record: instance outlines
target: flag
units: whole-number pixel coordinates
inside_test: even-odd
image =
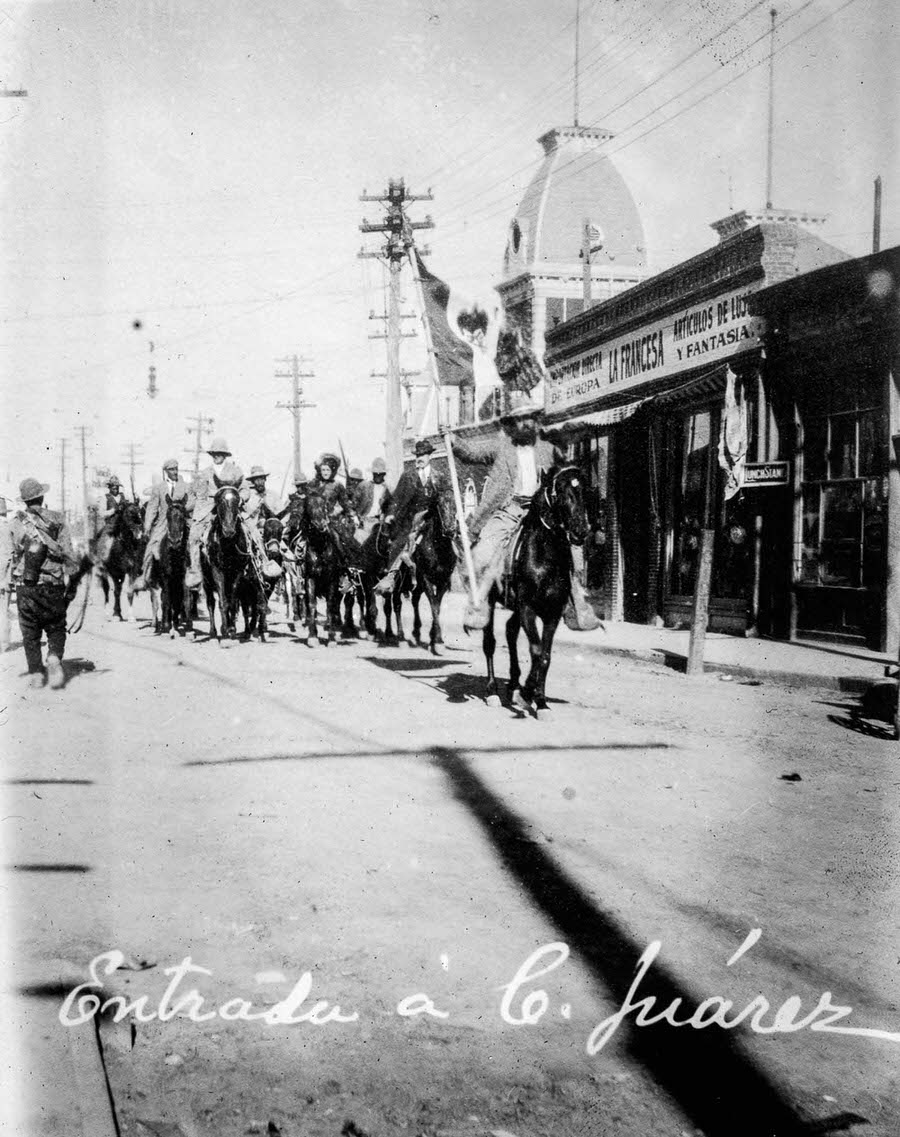
[[[747,412],[744,393],[735,373],[728,366],[726,374],[726,388],[718,451],[719,464],[726,473],[724,496],[726,501],[736,495],[743,485],[744,467],[747,455]]]
[[[416,261],[424,299],[425,317],[429,326],[436,363],[439,382],[442,386],[453,386],[457,387],[474,385],[473,345],[463,334],[465,329],[459,323],[461,312],[455,311],[458,305],[450,305],[452,291],[446,283],[429,272],[416,250]],[[463,317],[471,333],[477,334],[478,316],[473,312],[468,318]],[[485,312],[484,321],[486,327],[487,317]]]

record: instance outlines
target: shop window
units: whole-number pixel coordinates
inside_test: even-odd
[[[803,468],[800,583],[825,587],[850,588],[879,587],[883,579],[886,502],[880,441],[880,420],[876,408],[847,409],[847,390],[843,390],[839,410],[804,419]]]

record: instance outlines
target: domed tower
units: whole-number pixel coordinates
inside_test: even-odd
[[[585,219],[591,222],[591,299],[594,304],[624,290],[648,276],[644,230],[632,194],[603,147],[614,135],[604,128],[573,126],[551,129],[539,139],[545,156],[527,189],[509,229],[500,293],[507,318],[521,328],[536,353],[543,359],[545,330],[583,310],[583,263],[581,255]]]

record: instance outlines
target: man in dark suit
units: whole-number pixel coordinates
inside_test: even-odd
[[[168,511],[171,503],[180,503],[186,508],[190,486],[180,478],[178,460],[174,458],[165,461],[163,465],[163,480],[152,488],[144,517],[144,533],[148,538],[141,573],[132,586],[134,592],[145,589],[153,561],[158,558],[160,546],[168,525]]]
[[[528,510],[531,500],[541,485],[541,476],[553,467],[564,463],[564,456],[559,448],[540,434],[539,423],[543,410],[526,404],[506,414],[501,420],[502,432],[495,443],[485,451],[475,451],[459,439],[453,442],[454,453],[471,463],[492,463],[481,502],[469,521],[469,531],[474,543],[472,551],[476,582],[477,603],[468,603],[463,625],[470,630],[485,628],[489,619],[488,594],[492,585],[499,582],[508,545]],[[574,630],[593,630],[600,625],[573,570],[571,578],[571,599],[564,614],[566,625]]]
[[[393,591],[398,570],[404,562],[412,569],[412,556],[423,522],[434,500],[444,501],[452,491],[447,477],[432,467],[430,458],[435,449],[429,440],[423,438],[415,444],[415,468],[404,470],[392,495],[386,520],[397,524],[389,555],[389,570],[374,588],[379,594],[388,594]]]

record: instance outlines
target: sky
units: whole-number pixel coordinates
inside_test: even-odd
[[[435,199],[410,206],[413,219],[433,218],[435,229],[422,235],[431,270],[474,298],[486,298],[499,280],[507,229],[541,157],[538,135],[574,119],[575,0],[273,0],[0,0],[0,89],[27,89],[27,98],[0,98],[0,322],[0,490],[12,498],[25,475],[50,483],[48,504],[59,507],[63,445],[69,508],[81,501],[81,427],[89,466],[112,467],[128,485],[127,448],[136,448],[138,492],[172,455],[191,467],[190,416],[210,416],[243,467],[263,463],[279,493],[291,463],[290,386],[279,360],[297,353],[312,376],[304,381],[303,464],[341,442],[352,464],[367,467],[383,451],[384,411],[385,341],[369,339],[385,306],[383,262],[356,255],[378,245],[358,224],[380,219],[381,207],[358,199],[397,178]],[[606,149],[628,183],[644,221],[651,267],[663,270],[716,242],[708,224],[738,208],[760,209],[765,198],[769,4],[742,0],[580,0],[579,122],[615,132]],[[882,248],[900,243],[900,167],[896,131],[900,61],[894,0],[776,0],[774,205],[828,214],[823,236],[855,256],[871,250],[873,178],[884,179]],[[404,343],[402,365],[422,366],[422,338]],[[157,398],[147,397],[149,366],[156,367]],[[404,295],[412,312],[416,294],[408,276]]]

